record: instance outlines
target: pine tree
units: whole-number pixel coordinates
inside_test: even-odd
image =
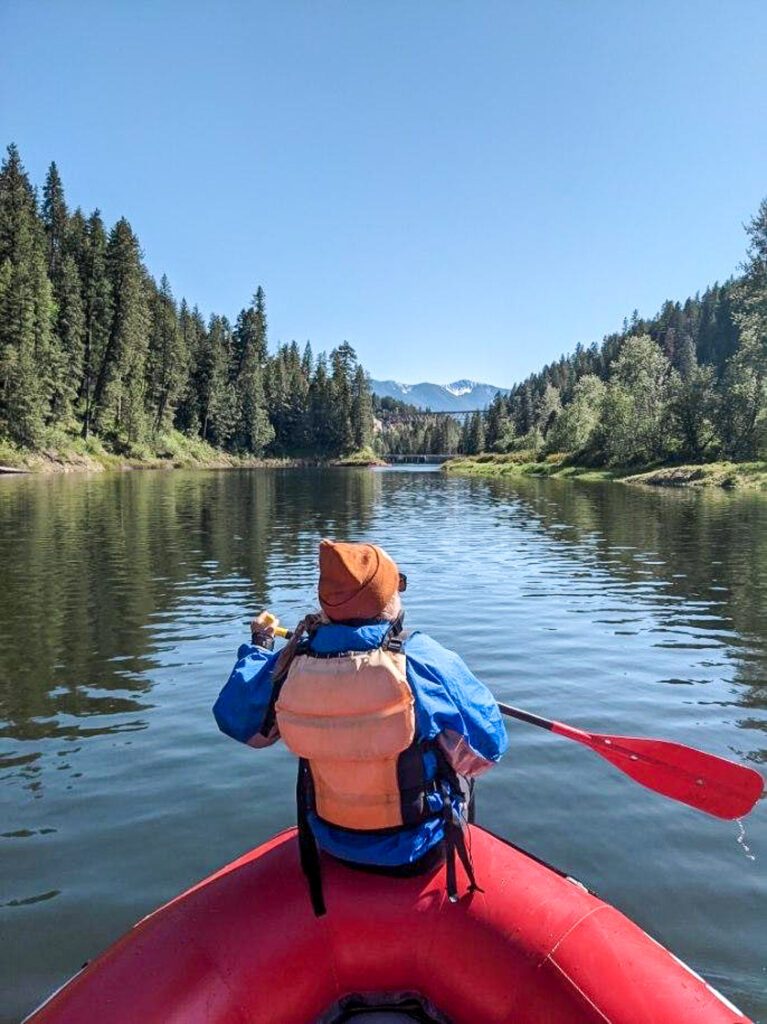
[[[308,412],[310,449],[319,454],[332,453],[334,449],[333,408],[334,397],[332,383],[328,375],[326,357],[322,352],[317,360],[314,376],[310,386],[308,398]]]
[[[203,437],[220,447],[229,447],[237,427],[238,403],[234,383],[231,376],[232,354],[233,343],[231,326],[226,317],[214,316],[210,322],[207,340],[206,383],[207,391],[205,405],[205,424]]]
[[[736,310],[734,317],[740,332],[738,348],[727,362],[722,382],[723,390],[721,405],[720,428],[726,451],[735,458],[755,457],[767,450],[767,198],[761,202],[758,212],[747,227],[748,249],[743,278],[735,289]]]
[[[49,413],[51,390],[51,331],[54,308],[50,283],[46,273],[44,232],[37,214],[35,197],[15,146],[11,145],[0,173],[0,428],[7,435],[23,444],[34,446],[40,443]]]
[[[332,370],[331,382],[333,401],[331,425],[331,454],[338,454],[349,452],[354,444],[354,433],[352,423],[352,392],[354,375],[356,371],[356,353],[348,342],[344,342],[330,354]]]
[[[519,392],[518,401],[516,422],[515,424],[517,433],[522,436],[527,435],[532,429],[534,425],[534,407],[531,385],[526,380],[521,387]]]
[[[491,404],[486,417],[486,432],[485,443],[488,451],[503,451],[507,450],[512,441],[514,434],[513,424],[509,415],[508,404],[504,395],[499,392]]]
[[[168,429],[173,420],[176,403],[188,373],[188,353],[179,324],[175,303],[167,276],[163,275],[159,289],[152,298],[152,326],[147,359],[147,410],[151,418],[154,432],[158,433]]]
[[[107,237],[99,211],[95,210],[85,226],[84,245],[80,239],[80,228],[75,215],[70,223],[70,236],[75,257],[80,254],[80,273],[83,291],[84,319],[84,339],[82,376],[80,391],[83,418],[82,433],[87,440],[92,426],[94,389],[99,370],[102,365],[109,341],[112,319],[112,287],[107,271]]]
[[[93,394],[94,422],[100,431],[124,431],[129,441],[140,440],[145,424],[145,368],[150,320],[148,289],[137,240],[127,220],[122,217],[111,231],[106,254],[106,268],[111,287],[112,315],[108,338],[99,362]]]
[[[305,374],[302,360],[297,343],[293,341],[284,351],[286,389],[287,387],[288,412],[286,420],[286,430],[284,438],[284,444],[287,451],[302,451],[308,446],[308,433],[307,429],[309,380]]]
[[[67,424],[72,414],[74,403],[78,395],[82,380],[86,325],[80,278],[74,258],[70,255],[64,255],[60,261],[56,291],[57,309],[56,334],[58,341],[56,352],[59,363],[55,376],[51,402],[54,421]]]
[[[266,405],[263,377],[263,366],[266,356],[266,315],[263,289],[259,288],[251,306],[240,313],[233,335],[233,380],[237,403],[236,423],[231,443],[235,449],[260,455],[274,438],[274,431],[270,423]]]
[[[179,326],[182,348],[188,354],[187,363],[187,373],[182,385],[175,411],[174,426],[190,436],[199,436],[200,430],[199,405],[197,387],[198,364],[205,337],[205,325],[198,309],[190,311],[185,298],[181,304],[179,312]]]
[[[254,338],[255,354],[259,365],[262,369],[266,362],[268,354],[267,335],[267,320],[265,304],[265,294],[263,289],[260,285],[256,291],[253,304],[255,317],[254,332]]]
[[[466,454],[479,454],[484,450],[485,442],[483,415],[479,412],[475,412],[466,420],[463,438],[463,447]]]
[[[371,444],[373,433],[373,420],[372,401],[369,378],[362,366],[358,364],[354,377],[352,388],[352,401],[351,420],[355,449],[360,450],[366,448]]]
[[[63,187],[56,164],[52,162],[49,168],[43,190],[42,218],[47,238],[47,270],[49,277],[55,280],[67,229],[68,216]]]
[[[314,371],[314,361],[312,348],[310,342],[307,340],[302,357],[302,369],[307,385],[310,381]]]

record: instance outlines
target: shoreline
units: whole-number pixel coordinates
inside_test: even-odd
[[[490,478],[527,476],[577,480],[588,482],[612,482],[643,486],[682,488],[705,488],[716,487],[727,490],[767,490],[767,461],[736,462],[724,461],[694,464],[658,464],[641,467],[595,467],[578,464],[562,456],[550,456],[540,461],[531,459],[530,453],[513,453],[504,455],[490,454],[456,458],[445,463],[442,468],[444,472],[455,475]]]
[[[91,473],[186,469],[191,470],[218,470],[332,467],[365,468],[388,465],[384,460],[367,451],[331,458],[304,456],[264,457],[231,454],[201,442],[189,442],[175,434],[168,445],[160,445],[157,451],[140,451],[127,454],[119,454],[105,448],[99,441],[77,442],[71,445],[55,445],[36,451],[18,448],[0,441],[0,476],[40,476],[76,473]]]

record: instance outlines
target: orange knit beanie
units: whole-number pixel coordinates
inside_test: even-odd
[[[318,593],[322,609],[331,620],[338,621],[378,618],[399,587],[399,570],[394,561],[378,546],[365,543],[345,543],[322,539],[319,548],[320,575]]]

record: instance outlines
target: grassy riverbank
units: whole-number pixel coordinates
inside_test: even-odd
[[[723,461],[696,465],[655,465],[643,467],[594,467],[578,464],[566,457],[554,455],[538,460],[531,451],[506,454],[484,454],[459,458],[446,462],[443,468],[448,473],[466,476],[499,477],[526,476],[551,477],[597,481],[610,480],[633,484],[674,487],[705,487],[714,486],[730,489],[767,489],[767,461],[736,463]]]
[[[224,469],[275,467],[294,467],[306,465],[368,466],[384,464],[371,450],[367,449],[334,459],[322,459],[307,457],[262,458],[246,455],[235,455],[216,448],[199,439],[191,438],[177,431],[172,431],[157,437],[153,444],[120,444],[119,449],[107,447],[99,438],[93,437],[87,440],[64,435],[51,438],[50,443],[38,450],[25,449],[0,438],[0,470],[36,473],[101,472],[107,470],[156,469]]]

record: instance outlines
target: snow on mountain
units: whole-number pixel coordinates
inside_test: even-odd
[[[479,385],[475,382],[464,379],[445,386],[446,390],[457,397],[462,395],[471,393],[475,387],[482,387],[485,385]]]
[[[498,392],[509,393],[506,389],[465,379],[445,385],[440,385],[427,382],[410,385],[391,380],[380,381],[371,379],[371,386],[374,393],[381,397],[390,397],[410,404],[422,409],[457,412],[486,408]]]

